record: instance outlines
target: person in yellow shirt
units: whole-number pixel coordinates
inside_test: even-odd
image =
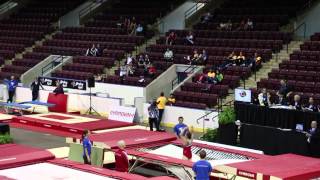
[[[170,94],[170,98],[169,96],[167,104],[168,103],[170,105],[171,105],[175,104],[176,100],[174,96],[174,94]]]
[[[159,111],[158,127],[160,127],[161,122],[165,107],[167,102],[167,98],[165,97],[163,92],[161,92],[160,95],[161,96],[157,98],[157,107]],[[163,131],[163,129],[160,130]]]
[[[214,83],[215,77],[215,71],[214,73],[213,69],[210,69],[208,73],[207,74],[208,82],[210,83]]]

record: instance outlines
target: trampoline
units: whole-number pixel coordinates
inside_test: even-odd
[[[123,127],[132,126],[135,124],[129,123],[116,121],[104,119],[100,119],[89,117],[71,114],[55,113],[47,113],[45,114],[37,114],[13,117],[12,121],[14,127],[29,129],[36,131],[45,132],[56,135],[61,136],[71,136],[71,137],[79,135],[86,129],[93,131]]]
[[[47,160],[54,159],[54,157],[50,152],[36,148],[31,147],[22,145],[14,144],[6,144],[4,145],[0,145],[0,150],[1,148],[0,155],[0,169],[10,168],[11,167],[16,167],[28,164],[34,164],[32,163],[42,162]]]
[[[223,165],[217,166],[215,167],[218,171],[236,176],[244,177],[249,179],[266,180],[307,180],[316,178],[320,178],[320,159],[312,158],[298,155],[290,154],[285,154],[283,155],[271,156],[251,161],[238,163],[234,163]]]
[[[90,135],[90,140],[94,142],[92,143],[96,146],[101,147],[108,149],[113,149],[117,147],[117,142],[120,140],[124,140],[126,143],[126,147],[129,148],[134,148],[148,146],[153,146],[159,144],[165,144],[172,141],[176,140],[176,138],[173,134],[164,132],[152,132],[147,130],[139,129],[129,129],[127,130],[113,131],[104,133],[94,134]]]

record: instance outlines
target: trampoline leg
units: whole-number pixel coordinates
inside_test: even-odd
[[[137,165],[139,160],[138,157],[132,166],[131,166],[128,172],[130,173],[132,170],[133,172],[133,170]]]

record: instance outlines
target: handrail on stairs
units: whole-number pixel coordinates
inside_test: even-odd
[[[97,0],[92,0],[90,4],[89,4],[85,7],[79,11],[79,19],[81,19],[84,15],[89,13],[92,12],[93,8],[100,2],[95,1]],[[101,2],[99,3],[101,3],[105,2],[103,1]]]
[[[14,0],[10,0],[6,2],[2,4],[1,3],[0,9],[0,13],[1,15],[3,11],[4,12],[8,10],[12,7],[12,5],[11,7],[12,3],[16,3],[17,5],[17,2],[12,1]]]
[[[197,1],[196,4],[195,4],[191,7],[185,11],[184,16],[185,20],[189,18],[193,13],[194,15],[194,12],[199,11],[197,10],[203,7],[205,3],[200,1]]]
[[[184,73],[192,73],[195,71],[193,70],[197,68],[197,66],[195,65],[191,65],[187,67],[183,72]],[[171,84],[172,86],[172,91],[174,89],[175,85],[179,84],[180,83],[178,75],[176,78],[172,80]],[[188,72],[187,72],[190,68],[191,70]]]
[[[303,39],[307,38],[306,37],[306,31],[307,27],[306,22],[304,22],[302,23],[295,28],[290,32],[293,37],[295,33],[302,28],[303,28]],[[286,47],[287,45],[286,49],[287,47],[287,54],[289,50],[288,45],[289,47],[289,42],[287,42]]]
[[[47,72],[52,69],[57,65],[63,62],[63,61],[66,56],[60,55],[56,57],[45,66],[42,68],[42,76]]]

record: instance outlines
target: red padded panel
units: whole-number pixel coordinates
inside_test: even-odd
[[[58,95],[51,93],[49,93],[47,102],[53,104],[55,104],[56,105],[52,107],[48,107],[48,110],[52,112],[58,112],[65,113],[67,112],[68,96],[69,95],[61,94],[56,94]]]

